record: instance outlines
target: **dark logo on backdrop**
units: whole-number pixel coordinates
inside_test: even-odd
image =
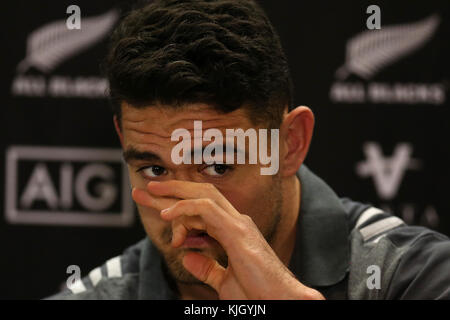
[[[420,21],[406,24],[386,26],[379,30],[368,30],[360,33],[348,40],[346,47],[346,62],[337,69],[335,76],[337,80],[332,85],[330,91],[330,100],[335,103],[359,103],[402,104],[426,104],[441,105],[445,103],[445,88],[443,83],[415,83],[395,82],[389,83],[372,81],[371,79],[384,69],[421,48],[433,37],[440,23],[441,18],[437,15],[432,15]],[[347,81],[352,74],[365,81]]]
[[[102,149],[80,148],[13,146],[8,148],[6,158],[6,201],[5,212],[7,221],[14,224],[48,224],[71,225],[114,226],[128,226],[133,223],[134,211],[126,166],[122,160],[122,154],[120,149]]]
[[[94,98],[104,98],[108,87],[107,79],[96,76],[83,76],[49,75],[55,68],[72,57],[87,49],[108,35],[119,17],[118,11],[114,9],[100,15],[83,18],[83,28],[72,30],[67,28],[65,19],[58,20],[47,24],[33,31],[28,35],[26,56],[17,64],[17,72],[11,87],[12,95],[19,96],[44,97],[71,97]],[[39,74],[29,74],[31,69],[38,70]]]
[[[386,211],[400,215],[404,221],[411,224],[415,223],[435,228],[439,225],[439,218],[433,205],[420,206],[413,201],[397,203],[393,206],[405,176],[409,171],[420,171],[424,166],[422,160],[413,157],[413,144],[405,142],[398,143],[394,149],[392,155],[385,155],[380,144],[375,142],[366,142],[363,146],[363,151],[366,159],[361,161],[356,164],[356,174],[363,179],[372,178],[377,195],[381,202],[377,205]]]

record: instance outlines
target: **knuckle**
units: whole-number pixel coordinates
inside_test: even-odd
[[[211,208],[215,206],[215,204],[213,200],[208,198],[202,198],[204,199],[199,199],[198,201],[199,205]]]
[[[185,208],[187,205],[188,204],[186,200],[181,200],[177,202],[176,203],[173,207],[175,210],[179,210]]]
[[[204,281],[208,281],[206,282],[211,283],[212,273],[214,265],[211,263],[210,263],[206,265],[203,273]]]
[[[247,227],[255,224],[254,223],[254,222],[252,218],[248,215],[242,214],[241,217],[243,221],[243,222],[246,226]]]
[[[248,230],[250,225],[253,224],[253,220],[247,215],[241,215],[241,218],[239,219],[239,223],[236,224],[237,231],[242,234],[246,234]]]
[[[205,183],[205,187],[206,191],[210,192],[214,192],[216,189],[216,188],[213,184],[209,183]]]

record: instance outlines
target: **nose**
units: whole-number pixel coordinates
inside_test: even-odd
[[[188,170],[188,168],[183,168],[182,164],[179,169],[174,171],[173,178],[175,180],[183,181],[200,182],[199,178],[198,177],[199,175],[196,170],[194,173],[192,170]]]

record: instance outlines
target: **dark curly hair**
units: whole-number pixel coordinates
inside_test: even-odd
[[[253,0],[156,0],[151,3],[134,10],[124,17],[111,35],[109,51],[104,66],[110,85],[110,95],[114,112],[120,120],[121,110],[120,103],[124,101],[138,108],[158,103],[175,107],[188,103],[200,102],[209,104],[218,110],[226,113],[245,107],[253,123],[267,123],[271,127],[279,127],[284,110],[292,105],[292,87],[287,60],[283,51],[277,34],[264,12]]]

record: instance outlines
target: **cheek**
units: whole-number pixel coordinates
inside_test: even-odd
[[[225,190],[221,191],[223,194],[239,213],[249,215],[258,227],[263,226],[267,220],[269,220],[272,214],[271,210],[272,208],[272,200],[273,200],[269,191],[271,186],[265,179],[254,179],[254,182],[240,185],[239,188],[235,188],[227,191]]]
[[[128,167],[129,177],[131,186],[134,187],[142,189],[145,189],[148,182],[142,177],[140,173],[136,172],[136,169],[134,169],[129,166]]]
[[[161,236],[163,230],[169,226],[169,223],[161,219],[158,211],[154,209],[138,205],[137,206],[138,210],[142,223],[147,234],[152,240],[157,241]]]

